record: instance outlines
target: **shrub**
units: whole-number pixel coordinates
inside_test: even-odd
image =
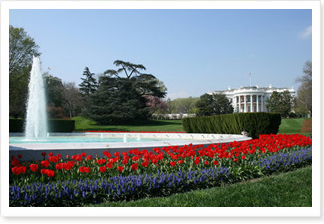
[[[212,116],[207,116],[190,118],[186,118],[182,119],[183,127],[186,133],[207,133],[230,134],[241,134],[242,130],[248,132],[250,137],[254,138],[258,138],[259,134],[274,134],[278,133],[279,128],[281,121],[280,114],[272,113],[258,112],[260,113],[244,113],[228,114]]]
[[[50,119],[48,122],[49,132],[73,132],[75,128],[75,122],[74,120],[56,119]]]
[[[70,132],[74,131],[75,127],[75,121],[73,120],[53,119],[50,119],[48,122],[49,132]],[[24,123],[25,121],[21,119],[9,119],[9,132],[24,132]]]
[[[23,131],[24,127],[24,120],[20,119],[9,119],[9,132],[23,132],[24,130]]]

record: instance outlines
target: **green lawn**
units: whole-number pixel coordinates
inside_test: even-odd
[[[121,131],[132,131],[137,132],[146,131],[177,132],[183,132],[182,121],[180,120],[151,120],[148,124],[140,125],[99,125],[95,122],[89,119],[79,116],[73,118],[75,121],[76,131],[93,130]],[[283,133],[290,134],[300,133],[301,128],[304,121],[310,118],[294,118],[292,119],[282,119],[281,124],[279,129],[279,133]],[[300,134],[310,135],[310,133],[302,133]]]
[[[308,166],[297,170],[286,173],[282,173],[275,175],[245,182],[220,187],[216,187],[207,189],[175,194],[168,197],[164,197],[146,198],[134,201],[126,202],[107,202],[95,205],[93,204],[84,206],[103,207],[312,207],[312,167]]]
[[[97,130],[118,131],[133,131],[135,132],[148,131],[173,132],[183,132],[182,121],[180,120],[152,120],[148,123],[147,124],[135,125],[99,125],[95,122],[89,119],[79,116],[78,117],[74,117],[73,120],[75,120],[76,130],[76,131],[91,130]]]
[[[281,124],[279,128],[279,133],[294,134],[298,133],[308,135],[311,133],[300,133],[302,126],[303,122],[310,118],[291,118],[289,119],[283,119],[281,120]]]

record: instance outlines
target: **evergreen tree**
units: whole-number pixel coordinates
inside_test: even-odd
[[[105,71],[104,75],[99,78],[99,85],[98,90],[91,94],[90,94],[85,106],[86,110],[84,112],[85,115],[101,124],[124,124],[141,123],[147,120],[151,116],[150,109],[151,109],[149,99],[153,97],[157,99],[163,98],[166,94],[166,88],[163,83],[154,76],[150,74],[143,74],[138,70],[145,70],[144,65],[138,65],[128,62],[118,60],[113,63],[117,66],[122,67],[117,70],[109,70]],[[119,73],[124,73],[126,77],[122,77]]]
[[[197,116],[208,116],[213,115],[213,107],[212,109],[213,101],[213,96],[209,94],[205,93],[207,94],[202,95],[198,101],[197,100],[196,106],[198,109]]]
[[[282,117],[288,117],[288,116],[291,111],[292,104],[293,100],[291,95],[290,95],[289,91],[280,92],[274,91],[271,95],[269,99],[267,99],[266,103],[265,107],[266,105],[267,110],[271,112],[280,113]]]
[[[87,98],[90,94],[92,94],[97,90],[98,86],[98,84],[95,78],[94,77],[95,74],[90,72],[89,68],[87,67],[85,67],[85,69],[83,73],[83,76],[85,76],[85,78],[81,78],[83,83],[79,84],[81,94]]]
[[[232,105],[229,100],[226,96],[227,95],[221,94],[213,94],[213,101],[214,99],[213,107],[214,113],[218,115],[219,114],[226,114],[233,113],[234,109],[233,109]]]
[[[147,99],[141,96],[138,92],[133,84],[130,79],[124,78],[114,78],[106,76],[101,76],[99,82],[99,86],[98,90],[89,96],[89,99],[86,103],[86,108],[85,115],[100,124],[128,124],[139,123],[146,120],[149,116],[150,109],[147,105],[146,107]]]
[[[223,114],[233,113],[233,108],[230,102],[227,97],[223,94],[215,94],[211,95],[206,93],[207,94],[201,95],[199,100],[198,100],[196,105],[198,110],[197,115],[198,116],[207,116]]]

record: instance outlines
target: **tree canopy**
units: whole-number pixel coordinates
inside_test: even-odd
[[[33,55],[40,56],[39,47],[35,42],[33,38],[28,35],[26,31],[22,28],[16,28],[10,25],[9,28],[9,114],[16,118],[25,116],[26,108],[26,103],[28,92],[28,85],[30,74],[32,62]]]
[[[150,74],[143,74],[139,71],[147,69],[143,65],[139,65],[118,60],[113,63],[120,68],[116,70],[109,69],[105,71],[103,75],[99,77],[98,90],[91,94],[86,102],[84,114],[97,122],[101,124],[127,124],[145,122],[151,115],[152,111],[152,98],[156,103],[158,99],[163,98],[166,94],[166,88],[163,83],[154,76]],[[122,76],[124,73],[125,77]]]
[[[211,95],[206,93],[207,94],[202,95],[198,101],[197,101],[196,105],[198,109],[197,114],[197,116],[209,116],[213,115],[226,114],[233,113],[233,108],[230,102],[226,96],[226,95],[220,93]]]
[[[88,97],[88,96],[96,91],[98,87],[98,85],[97,81],[94,77],[95,74],[90,72],[89,68],[87,67],[85,67],[83,74],[84,77],[85,75],[85,78],[81,78],[82,82],[79,84],[80,90],[83,96]]]
[[[199,99],[198,97],[190,97],[186,98],[177,98],[173,100],[169,99],[167,100],[168,108],[168,113],[173,114],[184,114],[193,113],[196,107],[196,104]]]
[[[296,81],[301,83],[300,87],[298,89],[297,93],[297,97],[295,101],[294,109],[296,113],[305,114],[311,114],[312,112],[312,62],[310,61],[306,61],[303,70],[304,75],[300,77],[297,78]]]
[[[38,51],[39,47],[35,42],[33,38],[28,35],[23,28],[16,28],[11,25],[9,27],[9,73],[10,75],[32,64],[32,57],[35,56],[40,56],[40,52]]]
[[[266,107],[268,111],[278,113],[280,113],[282,117],[288,117],[290,112],[291,112],[293,99],[289,91],[280,92],[274,91],[271,95],[269,99],[266,100],[266,102],[265,107]]]

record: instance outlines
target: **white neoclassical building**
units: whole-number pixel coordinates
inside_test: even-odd
[[[280,92],[288,91],[295,98],[295,91],[293,87],[291,89],[285,88],[276,88],[269,84],[269,87],[261,87],[261,88],[257,86],[241,87],[237,89],[233,89],[229,86],[227,90],[219,91],[209,92],[210,95],[220,93],[225,94],[231,102],[234,109],[234,113],[247,112],[268,112],[265,106],[266,100],[270,98],[271,94],[275,91]]]

